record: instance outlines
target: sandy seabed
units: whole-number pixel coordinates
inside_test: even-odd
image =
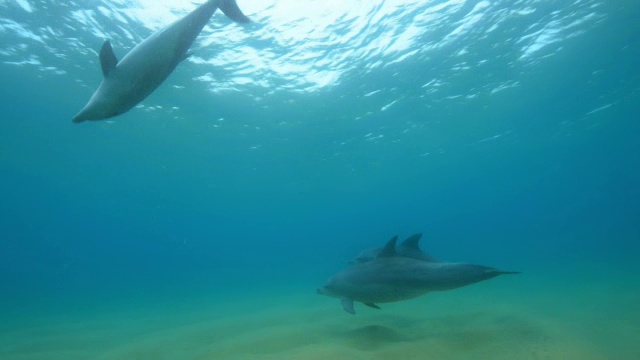
[[[0,331],[0,358],[5,360],[22,359],[100,359],[104,360],[151,359],[464,359],[640,359],[640,278],[617,276],[613,282],[606,277],[566,281],[561,277],[553,279],[524,276],[498,279],[449,292],[429,294],[414,300],[383,305],[379,311],[356,303],[357,315],[352,316],[342,310],[338,300],[316,295],[313,287],[305,285],[243,290],[232,294],[204,296],[188,300],[134,302],[114,309],[97,306],[92,311],[69,314],[41,314],[28,321],[5,324]]]

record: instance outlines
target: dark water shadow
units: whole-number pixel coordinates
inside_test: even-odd
[[[373,351],[401,343],[422,342],[426,347],[435,346],[441,349],[447,349],[453,354],[460,354],[478,351],[500,345],[514,344],[527,344],[545,342],[549,340],[549,335],[544,333],[537,324],[530,319],[511,314],[469,313],[460,315],[424,318],[418,318],[391,317],[375,324],[355,327],[331,333],[332,337],[338,338],[349,347],[363,351]]]
[[[389,344],[412,341],[412,338],[400,331],[388,326],[376,324],[373,324],[354,328],[337,334],[349,347],[364,351],[370,351],[377,350],[384,347]]]

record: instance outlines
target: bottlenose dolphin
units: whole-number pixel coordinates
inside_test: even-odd
[[[437,261],[436,259],[425,253],[420,249],[419,244],[422,235],[421,233],[417,233],[410,236],[401,243],[396,249],[397,254],[400,256],[411,258],[424,261]],[[382,249],[381,247],[377,247],[364,250],[353,259],[349,260],[348,264],[353,265],[371,261],[378,257]]]
[[[180,62],[189,56],[187,51],[218,7],[226,16],[239,23],[246,23],[251,22],[241,11],[234,0],[209,0],[184,17],[156,32],[138,44],[118,62],[116,57],[108,40],[104,42],[99,55],[104,79],[83,109],[73,117],[73,122],[78,123],[88,120],[100,120],[110,118],[125,113],[148,96],[167,78]]]
[[[353,302],[358,301],[370,307],[379,309],[377,303],[383,303],[401,301],[417,297],[431,291],[443,291],[458,288],[506,274],[516,274],[520,272],[503,271],[490,267],[465,263],[454,263],[426,261],[399,256],[396,250],[397,235],[385,245],[375,260],[352,266],[338,273],[329,279],[323,287],[316,291],[320,294],[340,298],[344,310],[351,314],[355,314]]]

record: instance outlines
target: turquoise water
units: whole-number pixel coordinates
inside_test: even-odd
[[[105,39],[110,39],[118,58],[151,33],[192,10],[200,2],[177,1],[0,1],[0,100],[2,104],[0,131],[0,358],[4,359],[387,359],[391,358],[512,359],[636,359],[640,357],[640,265],[640,150],[638,117],[640,100],[640,6],[632,2],[566,1],[238,1],[254,23],[243,28],[216,13],[194,45],[193,56],[181,64],[163,85],[138,107],[110,121],[73,124],[70,119],[86,102],[102,77],[96,53]],[[422,247],[436,258],[477,263],[522,272],[453,291],[427,295],[410,301],[381,305],[381,311],[356,304],[357,316],[346,314],[336,299],[318,296],[314,291],[363,249],[380,245],[397,233],[401,237],[423,232]]]

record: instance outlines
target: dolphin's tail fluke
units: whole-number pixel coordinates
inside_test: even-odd
[[[218,0],[218,8],[228,17],[234,21],[238,23],[248,23],[252,21],[242,13],[235,0]]]

